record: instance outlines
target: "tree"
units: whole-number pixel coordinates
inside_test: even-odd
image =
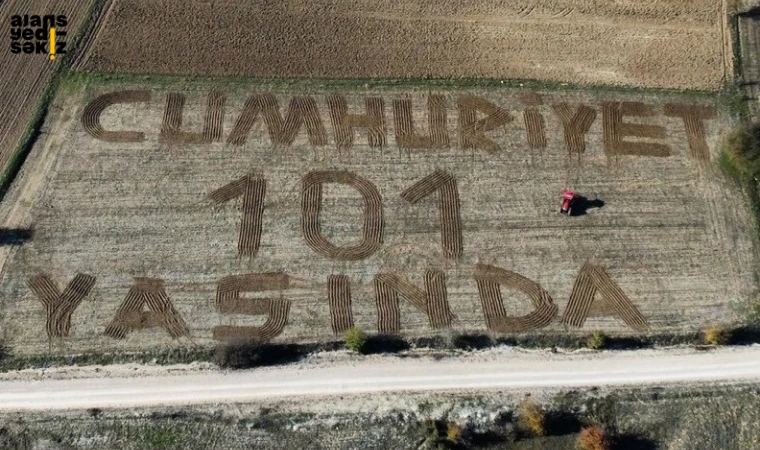
[[[345,331],[345,345],[347,349],[358,352],[362,350],[366,341],[366,336],[360,328],[356,327],[351,327]]]
[[[545,414],[542,408],[534,401],[530,398],[527,398],[522,401],[518,407],[518,415],[520,422],[524,428],[530,431],[537,436],[541,436],[545,434]]]
[[[582,429],[577,442],[577,446],[578,450],[609,450],[611,446],[609,438],[602,427],[598,426],[590,426],[582,428]]]

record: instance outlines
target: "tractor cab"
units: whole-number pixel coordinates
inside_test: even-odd
[[[562,193],[562,196],[560,212],[562,214],[571,215],[572,208],[573,204],[573,201],[577,198],[577,194],[573,191],[569,189],[565,189]]]

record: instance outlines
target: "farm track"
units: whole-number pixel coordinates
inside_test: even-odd
[[[190,1],[114,0],[100,20],[86,53],[77,62],[77,70],[182,75],[335,78],[450,78],[471,77],[540,79],[590,84],[596,83],[719,90],[725,78],[731,76],[725,52],[723,6],[720,0],[660,1],[630,0],[623,2],[568,0],[477,1],[451,0],[420,6],[415,3],[384,0],[371,2],[317,0],[306,10],[295,0],[250,3]],[[196,37],[191,49],[187,44],[187,29],[193,29]],[[247,49],[246,58],[240,58],[240,49]],[[126,39],[130,46],[117,44]]]
[[[427,358],[386,358],[334,363],[306,368],[302,366],[284,366],[246,371],[194,373],[179,375],[133,377],[85,378],[62,380],[45,378],[32,381],[0,381],[0,411],[60,410],[64,409],[159,407],[170,405],[188,405],[253,402],[268,398],[302,400],[322,396],[364,395],[391,392],[522,390],[544,389],[551,392],[574,388],[608,386],[666,385],[676,383],[757,382],[760,378],[760,357],[757,347],[721,348],[710,351],[672,350],[668,353],[654,351],[602,352],[594,355],[524,354],[518,352],[485,361],[468,356],[438,360]]]
[[[28,127],[38,101],[52,78],[59,61],[52,62],[44,54],[12,54],[8,42],[0,47],[0,100],[0,162],[0,170],[5,170],[6,165],[13,156],[13,152],[17,149],[24,130]],[[6,27],[10,24],[11,16],[15,14],[64,14],[68,17],[67,34],[67,41],[71,42],[93,0],[10,0],[0,3],[0,22]]]

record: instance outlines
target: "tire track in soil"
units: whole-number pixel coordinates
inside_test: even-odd
[[[549,294],[535,282],[514,272],[485,264],[477,264],[473,275],[476,281],[481,302],[487,326],[491,330],[501,333],[518,333],[541,328],[548,325],[557,314],[558,308],[553,302]],[[508,316],[504,307],[501,292],[501,285],[520,291],[527,295],[534,307],[534,311],[524,316],[516,317]]]
[[[96,279],[90,275],[76,274],[74,278],[67,286],[65,290],[61,293],[55,284],[47,274],[40,274],[28,280],[27,285],[38,297],[46,310],[46,330],[49,338],[68,336],[71,325],[71,316],[76,309],[94,286]]]
[[[600,308],[603,310],[611,307],[627,325],[638,331],[647,331],[649,327],[646,320],[636,308],[626,294],[622,291],[601,266],[585,263],[582,268],[573,286],[562,322],[567,325],[575,327],[582,327],[589,314],[597,292],[603,297],[600,301],[609,302],[606,308]]]
[[[351,307],[352,297],[351,299],[350,281],[348,277],[344,275],[330,275],[328,278],[328,299],[330,310],[332,332],[338,334],[354,326],[353,316]]]
[[[671,117],[678,117],[684,120],[686,134],[691,156],[699,161],[703,162],[709,160],[709,148],[706,141],[705,129],[701,120],[714,118],[717,112],[714,106],[703,106],[691,104],[666,104],[664,107],[664,114]]]
[[[82,115],[82,123],[85,130],[92,136],[100,140],[113,143],[142,141],[145,136],[143,132],[127,131],[105,131],[100,122],[100,117],[104,110],[113,104],[122,103],[148,102],[151,98],[151,93],[148,91],[117,91],[111,93],[105,94],[99,97],[94,101],[89,103],[85,108]]]
[[[436,329],[450,327],[454,317],[451,311],[446,297],[445,274],[437,270],[427,269],[424,276],[425,290],[420,289],[395,274],[381,273],[376,275],[373,281],[378,315],[378,329],[379,333],[396,334],[400,331],[399,295],[410,301],[415,308],[425,313],[428,317],[431,327]]]
[[[130,289],[125,299],[119,307],[113,320],[105,329],[104,334],[115,339],[124,339],[130,331],[158,327],[165,328],[174,339],[185,336],[189,333],[188,327],[172,304],[164,289],[163,280],[151,278],[135,278],[134,284]],[[142,311],[146,305],[150,311]]]
[[[240,298],[240,292],[277,292],[281,295],[289,287],[290,279],[286,274],[278,272],[263,273],[227,276],[220,281],[217,288],[216,305],[217,309],[224,314],[237,314],[253,316],[268,315],[265,323],[260,327],[223,325],[214,327],[212,333],[215,341],[269,341],[281,333],[287,323],[291,301],[280,298]]]
[[[305,175],[303,179],[301,198],[301,229],[307,243],[314,251],[329,258],[346,261],[352,261],[364,259],[376,252],[382,244],[383,223],[382,200],[376,187],[366,179],[353,173],[344,171],[312,171]],[[320,212],[322,200],[322,187],[323,183],[337,183],[352,186],[362,195],[364,203],[364,223],[361,243],[354,246],[336,246],[330,242],[320,233]]]
[[[446,258],[455,260],[460,258],[463,250],[459,192],[457,186],[456,178],[447,172],[438,169],[430,175],[424,178],[403,192],[401,197],[413,205],[437,190],[439,191],[439,206],[441,237],[441,243]]]

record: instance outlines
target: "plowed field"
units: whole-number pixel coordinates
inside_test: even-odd
[[[6,228],[34,227],[34,237],[22,246],[1,248],[0,325],[6,344],[19,353],[44,351],[52,341],[55,351],[142,349],[245,337],[291,341],[327,340],[353,324],[371,332],[424,335],[452,328],[459,331],[586,333],[596,329],[625,334],[696,330],[713,323],[739,320],[755,289],[751,218],[742,197],[715,166],[720,131],[731,127],[727,114],[708,101],[672,95],[545,92],[505,89],[424,92],[398,89],[343,92],[230,86],[217,90],[183,85],[182,90],[136,86],[94,85],[59,100],[45,137],[38,143],[0,211]],[[585,197],[570,217],[558,214],[560,192],[569,186]]]
[[[56,62],[50,61],[46,54],[11,54],[9,29],[12,15],[44,15],[48,14],[65,15],[69,24],[65,27],[69,42],[83,22],[93,0],[8,0],[0,2],[0,23],[3,28],[4,39],[0,49],[0,174],[4,171],[7,162],[18,145],[25,128],[29,125],[35,106],[50,80],[60,59]]]
[[[725,79],[731,79],[730,53],[721,0],[494,0],[392,1],[318,0],[305,3],[297,0],[244,2],[225,0],[211,2],[199,0],[110,0],[87,51],[76,65],[78,69],[115,72],[187,75],[350,78],[466,77],[517,78],[657,87],[719,89]]]

